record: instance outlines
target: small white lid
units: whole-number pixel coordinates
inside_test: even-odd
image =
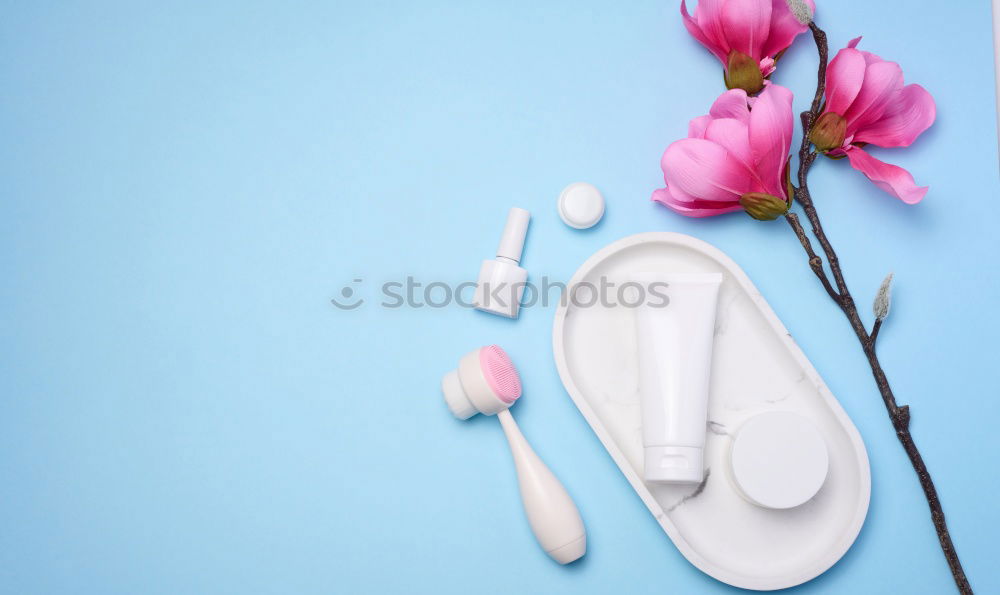
[[[651,446],[644,449],[644,477],[646,481],[672,483],[701,483],[704,478],[703,448],[680,446]]]
[[[795,413],[784,411],[775,411],[760,414],[746,421],[739,430],[733,442],[730,454],[730,476],[737,490],[751,503],[769,509],[789,509],[803,504],[815,496],[825,481],[829,464],[827,445],[817,428],[807,419]]]
[[[599,190],[591,184],[578,182],[570,185],[563,189],[558,200],[558,211],[562,220],[571,227],[578,229],[587,229],[597,224],[603,216],[605,209],[605,200]]]

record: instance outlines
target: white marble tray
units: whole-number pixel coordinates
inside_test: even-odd
[[[709,429],[705,459],[709,474],[702,487],[647,484],[641,479],[642,455],[633,309],[563,304],[556,311],[553,333],[554,356],[562,382],[580,411],[667,535],[694,566],[722,582],[747,589],[770,590],[792,587],[818,576],[839,560],[857,537],[868,510],[871,483],[868,458],[858,431],[780,321],[744,273],[727,255],[703,241],[681,234],[661,232],[632,235],[603,248],[582,265],[569,284],[570,288],[582,282],[599,283],[601,276],[621,283],[633,271],[694,272],[723,272],[724,278],[719,297],[709,410]],[[732,432],[752,415],[769,410],[794,411],[810,419],[822,432],[830,451],[829,476],[817,495],[803,506],[788,510],[765,510],[745,501],[734,491],[724,467]]]

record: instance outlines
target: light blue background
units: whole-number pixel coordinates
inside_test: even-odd
[[[683,32],[675,0],[641,2],[147,3],[7,2],[0,25],[0,593],[324,593],[379,592],[720,593],[736,591],[694,570],[663,534],[565,394],[551,358],[552,308],[527,309],[516,323],[459,308],[387,310],[378,307],[380,283],[413,275],[423,280],[466,281],[493,251],[507,208],[521,205],[534,213],[524,264],[535,278],[565,279],[599,247],[632,233],[654,230],[687,232],[719,246],[745,268],[838,397],[866,440],[874,478],[870,514],[856,544],[836,567],[796,592],[943,593],[952,588],[917,481],[893,434],[856,340],[811,274],[788,226],[735,216],[689,221],[648,202],[660,182],[659,155],[723,89],[719,64]],[[909,150],[875,150],[877,156],[909,168],[931,193],[915,208],[884,195],[844,162],[820,161],[811,179],[817,202],[863,310],[886,272],[896,272],[895,302],[879,350],[901,402],[913,406],[913,431],[938,484],[953,535],[973,584],[980,593],[1000,592],[996,563],[998,418],[998,187],[989,2],[820,1],[819,20],[836,48],[863,33],[862,47],[902,63],[908,82],[921,82],[939,102],[937,124]],[[468,349],[495,341],[510,350],[522,374],[527,394],[515,409],[524,431],[572,492],[588,524],[590,551],[581,563],[559,568],[538,550],[523,519],[508,452],[495,419],[453,420],[440,400],[438,380]],[[605,222],[589,232],[570,231],[555,216],[555,199],[562,186],[581,179],[597,184],[609,200]],[[776,80],[794,89],[801,110],[814,87],[815,52],[805,38],[783,59]],[[355,312],[340,312],[328,302],[347,284],[368,301]]]

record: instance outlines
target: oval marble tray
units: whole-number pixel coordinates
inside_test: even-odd
[[[644,503],[679,550],[695,567],[723,582],[746,589],[771,590],[792,587],[818,576],[839,560],[857,537],[868,510],[871,482],[868,458],[859,432],[749,278],[726,254],[701,240],[677,233],[657,232],[629,236],[602,249],[585,262],[570,281],[569,288],[588,282],[598,288],[602,277],[620,284],[634,271],[693,272],[723,272],[724,280],[720,290],[711,383],[705,463],[708,477],[700,487],[644,484],[633,309],[600,305],[581,307],[568,300],[556,310],[553,333],[554,358],[562,381],[572,399]],[[810,419],[823,434],[830,452],[829,476],[817,495],[807,503],[791,510],[765,510],[742,499],[730,484],[725,463],[733,432],[752,415],[771,410],[794,411]],[[584,305],[589,299],[582,295],[576,302]]]

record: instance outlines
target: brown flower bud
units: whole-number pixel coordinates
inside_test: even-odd
[[[761,91],[764,86],[764,80],[758,62],[749,55],[733,50],[729,54],[724,75],[725,83],[728,89],[740,88],[746,91],[749,96]]]
[[[787,212],[790,206],[787,201],[778,197],[764,193],[753,192],[744,194],[740,198],[739,203],[752,218],[759,220],[773,220]]]
[[[826,112],[820,116],[810,130],[809,136],[810,140],[820,152],[825,152],[842,147],[845,138],[847,123],[846,119],[842,116],[833,112]]]

